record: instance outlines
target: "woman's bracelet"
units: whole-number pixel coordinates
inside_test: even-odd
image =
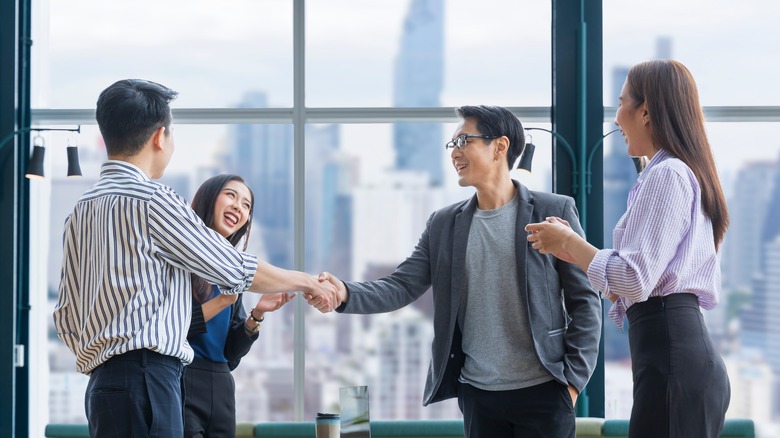
[[[264,321],[264,316],[261,316],[259,319],[254,317],[253,313],[254,309],[252,309],[249,314],[249,319],[250,319],[258,324],[259,324]]]
[[[260,329],[262,320],[264,322],[264,317],[262,316],[258,319],[254,317],[251,311],[250,311],[249,315],[245,324],[245,330],[248,336],[252,336],[258,333]],[[253,328],[250,327],[248,321],[251,320],[255,322],[255,327]]]

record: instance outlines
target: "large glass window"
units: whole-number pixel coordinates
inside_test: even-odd
[[[295,141],[292,114],[275,113],[273,124],[239,124],[258,115],[243,109],[293,106],[293,5],[301,3],[280,0],[258,3],[238,1],[219,5],[194,2],[157,4],[110,5],[84,0],[64,5],[35,0],[37,21],[49,25],[38,27],[33,54],[35,61],[33,109],[47,109],[47,119],[85,124],[78,139],[85,178],[66,181],[61,158],[47,157],[51,169],[36,198],[49,239],[46,261],[49,316],[55,300],[60,268],[62,223],[78,197],[97,177],[105,152],[91,116],[69,110],[93,107],[100,91],[119,78],[136,77],[157,81],[181,92],[173,104],[176,151],[162,181],[189,200],[200,183],[213,174],[227,172],[243,175],[255,194],[255,215],[249,251],[276,265],[315,273],[326,268],[348,280],[373,279],[385,274],[410,253],[428,217],[436,208],[471,196],[473,189],[458,187],[444,143],[450,139],[456,120],[450,108],[471,103],[517,107],[550,105],[550,6],[529,2],[509,5],[490,0],[476,11],[467,1],[415,0],[379,2],[367,9],[362,3],[345,1],[307,2],[305,8],[306,77],[300,93],[306,92],[304,138]],[[420,407],[432,336],[430,295],[419,302],[389,316],[322,315],[304,306],[305,345],[296,344],[296,304],[292,304],[265,318],[260,339],[235,373],[238,420],[242,422],[285,421],[311,419],[316,411],[337,409],[338,387],[348,384],[371,384],[375,419],[457,418],[460,412],[453,401],[424,409]],[[83,392],[87,378],[75,372],[72,355],[49,330],[49,423],[84,423]],[[533,174],[516,171],[512,175],[534,190],[551,190],[550,138],[539,131]],[[344,107],[433,107],[432,112],[380,116],[381,121],[368,123],[339,110]],[[305,227],[299,236],[294,228],[295,184],[303,180]],[[296,381],[295,358],[305,354],[305,381]],[[304,241],[304,266],[296,266],[295,242]],[[522,120],[527,125],[550,129],[547,119]],[[404,338],[403,359],[390,339]],[[245,306],[253,305],[259,297],[246,293]],[[305,160],[303,177],[293,172]],[[310,122],[307,109],[320,109]],[[53,133],[52,144],[67,140]],[[518,24],[517,15],[535,17]],[[306,397],[295,399],[300,384]],[[355,20],[354,10],[361,9],[361,20]],[[334,124],[315,123],[325,117]],[[303,157],[294,153],[303,144]]]
[[[776,49],[780,41],[780,34],[777,30],[777,18],[780,13],[780,4],[769,0],[747,0],[738,2],[696,0],[690,1],[661,0],[652,2],[626,2],[618,0],[603,0],[603,45],[605,105],[616,106],[611,91],[622,84],[610,84],[612,71],[652,58],[672,58],[682,61],[691,71],[696,79],[702,104],[706,106],[761,105],[776,105],[780,98],[780,90],[772,73],[780,62],[780,54]]]
[[[229,0],[218,4],[202,1],[175,0],[162,2],[147,0],[114,3],[95,0],[63,1],[35,0],[36,17],[43,25],[33,47],[36,54],[37,90],[48,108],[93,108],[99,92],[118,79],[129,78],[149,79],[167,85],[181,93],[177,103],[179,107],[197,107],[220,108],[241,106],[258,108],[292,106],[292,24],[292,2],[285,0]],[[244,97],[251,91],[266,92],[263,98],[248,100]]]
[[[672,58],[683,62],[691,71],[697,82],[702,103],[707,107],[707,131],[730,210],[731,223],[721,250],[722,284],[720,305],[714,311],[704,311],[705,321],[726,363],[731,381],[732,397],[727,417],[748,417],[755,421],[762,436],[776,436],[780,429],[777,419],[780,412],[780,358],[777,354],[780,336],[778,329],[770,324],[780,313],[769,297],[777,292],[773,287],[774,264],[767,261],[777,254],[773,243],[776,239],[773,209],[780,208],[780,191],[776,191],[780,143],[774,140],[778,124],[759,121],[727,122],[742,109],[717,109],[711,107],[777,105],[780,95],[770,72],[780,63],[780,55],[775,48],[780,39],[775,29],[778,6],[775,2],[756,0],[732,4],[721,3],[661,1],[651,5],[604,0],[604,106],[614,107],[629,66],[642,61],[655,58]],[[626,209],[626,199],[636,175],[622,138],[614,136],[604,143],[604,208],[605,246],[610,247],[613,226]],[[606,416],[610,418],[628,418],[632,402],[630,362],[626,335],[605,320]],[[642,16],[641,20],[627,18]]]
[[[341,107],[354,106],[432,107],[487,103],[506,106],[549,106],[551,101],[550,46],[551,9],[549,3],[528,1],[507,2],[499,0],[480,1],[478,8],[469,0],[392,0],[372,1],[370,8],[356,0],[331,0],[306,3],[307,106]]]

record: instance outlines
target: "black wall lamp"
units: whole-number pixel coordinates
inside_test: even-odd
[[[563,149],[567,152],[572,166],[571,176],[572,192],[578,201],[578,208],[580,209],[582,226],[585,227],[587,206],[585,194],[590,194],[592,186],[591,175],[592,162],[596,152],[608,136],[620,130],[615,129],[606,133],[602,137],[590,150],[587,160],[585,170],[585,178],[581,180],[578,177],[578,162],[574,153],[574,150],[567,140],[560,134],[554,131],[543,128],[529,127],[524,130],[531,131],[535,130],[547,132],[556,137],[564,147]],[[536,147],[532,142],[532,138],[528,134],[529,140],[527,143],[516,168],[530,172],[533,157]],[[647,164],[647,157],[631,157],[635,166],[637,173],[641,172]],[[580,185],[584,185],[584,192],[580,193]]]
[[[572,176],[572,189],[575,196],[578,190],[577,177],[577,162],[572,148],[565,138],[556,132],[542,128],[529,127],[524,129],[527,131],[536,130],[547,132],[555,136],[564,146],[573,165]],[[529,141],[526,145],[516,169],[523,170],[531,172],[532,161],[536,146],[532,142],[531,136],[529,135]],[[586,171],[586,190],[589,195],[592,187],[591,178],[591,169],[592,163],[595,153],[602,144],[606,137],[620,130],[615,129],[603,135],[601,139],[594,145],[588,157]],[[643,157],[631,157],[636,169],[637,173],[641,173],[648,163],[647,158]]]
[[[39,133],[33,140],[33,149],[25,176],[30,179],[44,179],[44,168],[43,164],[45,153],[45,140]],[[78,149],[76,145],[71,145],[69,140],[66,150],[67,150],[68,167],[67,176],[72,177],[82,176],[78,158]],[[0,142],[0,149],[17,135],[21,133],[30,132],[57,131],[73,132],[80,133],[80,124],[75,128],[23,128],[15,131],[5,136]]]

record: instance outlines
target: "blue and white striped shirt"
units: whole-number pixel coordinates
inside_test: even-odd
[[[81,197],[65,223],[63,245],[63,260],[58,302],[54,312],[54,320],[58,335],[76,356],[77,371],[87,374],[112,356],[143,348],[178,358],[186,365],[193,360],[193,351],[186,339],[191,317],[191,272],[218,286],[223,293],[234,294],[249,288],[257,268],[257,257],[237,251],[228,241],[205,225],[180,196],[168,187],[153,181],[137,167],[124,161],[104,162],[98,182]]]

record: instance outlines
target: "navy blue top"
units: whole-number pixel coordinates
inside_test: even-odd
[[[208,321],[206,323],[207,332],[193,336],[189,340],[190,344],[194,351],[195,357],[219,363],[227,363],[228,361],[224,353],[227,338],[231,319],[232,306],[228,306]],[[212,299],[221,293],[215,284],[212,288],[212,296],[208,299]]]

